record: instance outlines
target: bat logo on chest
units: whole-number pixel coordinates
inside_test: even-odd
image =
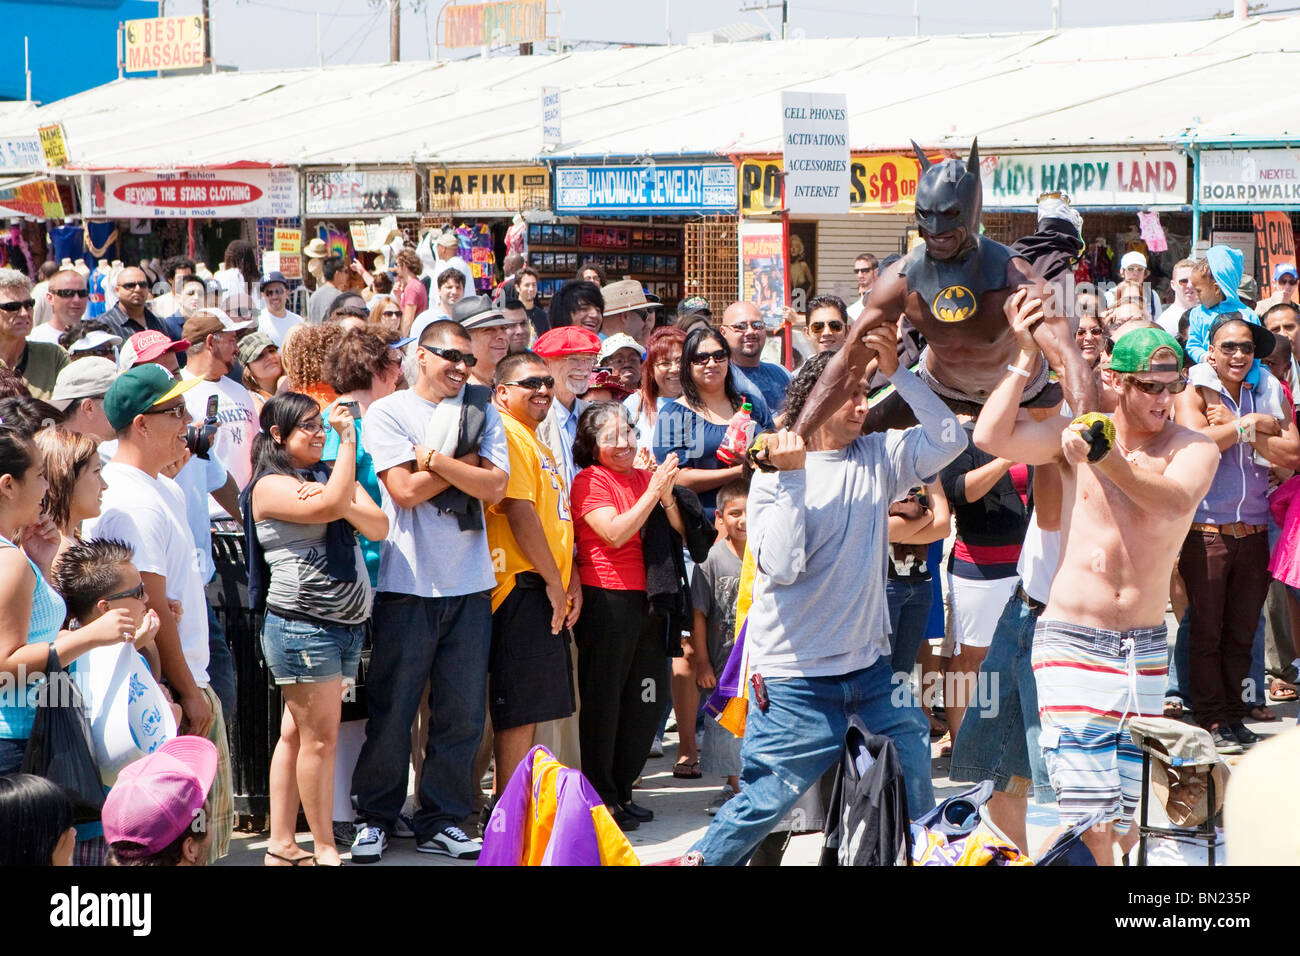
[[[951,285],[940,291],[931,304],[931,311],[935,318],[942,322],[949,323],[961,322],[975,315],[978,304],[975,295],[968,287],[961,285]]]

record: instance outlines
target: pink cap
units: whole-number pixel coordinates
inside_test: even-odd
[[[175,342],[163,333],[156,330],[145,330],[132,335],[122,349],[119,358],[120,368],[124,371],[136,365],[155,361],[163,354],[169,351],[183,351],[189,348],[191,343],[184,339]]]
[[[187,830],[203,806],[215,778],[218,764],[217,749],[208,739],[195,736],[179,736],[163,744],[155,751],[123,768],[104,803],[102,818],[105,839],[110,845],[122,841],[140,844],[151,854],[165,849]]]
[[[577,326],[562,326],[548,331],[540,336],[533,345],[534,353],[545,358],[556,358],[569,355],[582,354],[598,354],[601,347],[601,340],[593,331]]]

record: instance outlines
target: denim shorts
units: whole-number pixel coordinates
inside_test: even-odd
[[[1050,803],[1054,796],[1039,740],[1040,728],[1036,683],[1031,664],[1034,632],[1039,612],[1025,603],[1018,592],[1008,599],[994,628],[994,636],[977,678],[978,703],[969,706],[954,744],[949,776],[953,781],[968,782],[994,781],[997,790],[1019,796],[1033,795],[1037,803]]]
[[[320,683],[340,678],[355,681],[364,640],[364,625],[329,624],[283,617],[268,609],[265,616],[261,639],[263,653],[276,684]]]

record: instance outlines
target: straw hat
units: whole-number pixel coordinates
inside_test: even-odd
[[[601,290],[605,305],[603,315],[608,316],[639,310],[662,308],[662,303],[648,302],[640,282],[633,280],[621,280],[606,285]]]
[[[328,256],[328,250],[323,240],[317,237],[309,241],[303,249],[303,255],[310,259],[322,259]]]

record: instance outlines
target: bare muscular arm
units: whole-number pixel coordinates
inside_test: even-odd
[[[1207,492],[1218,467],[1219,452],[1213,441],[1202,435],[1196,435],[1175,451],[1172,459],[1162,475],[1136,467],[1122,455],[1114,451],[1092,466],[1108,478],[1143,511],[1171,520],[1189,519]],[[1085,456],[1087,447],[1076,433],[1077,441],[1083,446]]]
[[[869,331],[887,323],[896,322],[904,309],[908,280],[895,271],[878,278],[867,305],[851,328],[844,346],[837,351],[816,383],[793,430],[806,440],[850,397],[854,388],[867,373],[869,363],[876,354],[865,345],[864,338]]]
[[[1008,264],[1008,281],[1012,287],[1019,286],[1028,290],[1028,298],[1039,298],[1044,305],[1042,318],[1032,330],[1034,342],[1041,350],[1052,369],[1059,375],[1068,406],[1077,414],[1098,410],[1098,392],[1096,378],[1079,352],[1067,318],[1059,307],[1059,298],[1026,260],[1013,257]],[[1008,299],[1008,311],[1011,303],[1012,294]]]

